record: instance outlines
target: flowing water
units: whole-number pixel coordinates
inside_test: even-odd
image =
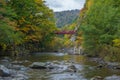
[[[74,62],[74,64],[78,69],[78,71],[76,72],[64,72],[58,73],[60,72],[56,73],[58,72],[54,73],[51,73],[51,71],[45,70],[35,69],[31,69],[33,70],[28,71],[28,73],[30,77],[30,79],[28,80],[89,80],[93,77],[98,76],[104,77],[103,78],[111,76],[115,76],[120,75],[119,71],[114,71],[106,68],[102,68],[100,69],[96,68],[97,63],[90,61],[85,57],[80,55],[69,55],[65,54],[65,55],[61,53],[38,53],[36,54],[28,57],[26,58],[32,62],[56,62],[54,61],[62,63],[66,61],[73,62]],[[116,80],[120,80],[120,79],[116,79]]]
[[[93,77],[96,76],[100,76],[104,78],[107,77],[112,76],[116,76],[120,75],[120,71],[116,71],[105,68],[101,68],[101,69],[96,68],[97,63],[91,61],[87,58],[83,56],[79,55],[70,55],[59,53],[37,53],[33,55],[26,58],[27,59],[32,62],[58,62],[62,64],[63,65],[59,65],[65,68],[68,65],[64,64],[68,61],[76,66],[78,70],[76,71],[78,72],[58,72],[61,70],[56,70],[50,71],[45,69],[41,70],[43,69],[33,69],[29,71],[28,72],[28,73],[30,77],[30,79],[28,80],[89,80]],[[120,80],[120,79],[116,79],[116,80]],[[111,78],[110,80],[112,80]]]

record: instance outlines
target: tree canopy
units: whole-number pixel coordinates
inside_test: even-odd
[[[8,1],[2,0],[0,2],[0,35],[0,46],[3,47],[5,46],[11,48],[10,45],[14,45],[14,47],[22,48],[22,47],[31,52],[37,51],[41,51],[46,49],[46,47],[49,51],[49,46],[54,39],[54,35],[55,36],[53,33],[55,29],[56,30],[55,22],[54,18],[53,11],[46,6],[44,1],[40,0],[12,0]]]
[[[86,52],[91,55],[107,55],[111,54],[112,56],[114,53],[119,54],[119,51],[116,49],[120,48],[119,44],[120,36],[119,37],[120,30],[120,26],[119,28],[120,22],[120,6],[118,5],[120,2],[120,0],[87,0],[84,8],[83,11],[82,10],[80,16],[82,19],[84,15],[86,17],[84,18],[81,26],[80,27],[80,31],[82,32],[83,40],[83,46]]]

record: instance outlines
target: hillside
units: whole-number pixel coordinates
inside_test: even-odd
[[[60,27],[58,28],[65,26],[65,25],[73,23],[73,21],[77,18],[79,14],[79,10],[67,10],[69,11],[56,12],[55,11],[55,16],[57,27]]]
[[[120,61],[120,58],[117,56],[120,56],[120,25],[120,13],[119,15],[120,9],[120,0],[115,0],[117,1],[111,0],[86,0],[86,3],[84,7],[80,12],[80,17],[82,20],[82,24],[80,25],[80,29],[79,34],[81,31],[84,42],[83,40],[82,45],[83,46],[86,53],[91,56],[100,56],[105,59],[107,60],[116,61]]]

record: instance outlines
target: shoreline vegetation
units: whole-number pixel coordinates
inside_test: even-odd
[[[120,62],[120,57],[119,59],[120,53],[120,35],[119,37],[120,31],[120,13],[119,15],[120,9],[120,4],[119,6],[120,0],[115,1],[111,0],[100,1],[96,0],[86,0],[85,6],[84,7],[80,12],[80,19],[83,19],[81,23],[79,32],[77,32],[82,34],[79,34],[80,37],[81,35],[83,39],[82,44],[81,44],[84,49],[84,52],[89,56],[96,56],[100,57],[105,60],[107,61],[116,62]]]
[[[47,70],[51,70],[65,71],[68,76],[69,73],[69,76],[74,76],[74,73],[78,74],[79,72],[82,79],[84,79],[84,78],[83,73],[89,74],[87,75],[90,76],[91,74],[90,70],[91,71],[95,77],[91,78],[91,80],[96,80],[100,79],[100,80],[104,79],[102,77],[98,75],[94,75],[95,74],[104,68],[106,69],[104,70],[110,69],[112,75],[109,77],[104,74],[102,75],[109,78],[104,80],[112,80],[117,79],[119,80],[120,78],[119,76],[114,76],[114,71],[120,72],[120,4],[120,0],[86,0],[84,7],[76,17],[75,17],[72,11],[73,10],[66,12],[66,11],[61,14],[62,13],[57,12],[59,18],[61,18],[63,14],[65,17],[63,18],[67,18],[70,14],[71,15],[70,20],[71,18],[70,24],[59,25],[60,29],[56,24],[56,19],[53,10],[49,9],[50,8],[45,5],[45,1],[41,0],[0,0],[0,80],[14,80],[12,79],[19,80],[28,80],[31,75],[29,76],[27,72],[27,71],[31,71],[36,72],[36,71],[32,69],[27,65],[33,63],[32,68],[36,68],[36,66],[42,68],[46,69],[45,73],[47,73]],[[76,39],[74,42],[70,40],[72,36],[72,35],[63,34],[65,35],[59,35],[55,34],[55,31],[63,31],[67,30],[69,31],[77,29],[75,28],[78,27],[76,33],[74,37]],[[46,52],[51,53],[49,52],[54,52],[55,54],[49,57],[44,54],[46,56],[40,56],[34,57],[34,55],[38,53],[39,55],[39,52]],[[82,50],[81,54],[73,54],[74,48],[74,47],[83,49]],[[90,63],[88,64],[84,64],[84,61],[80,62],[79,60],[82,60],[84,56],[88,58],[87,62]],[[41,73],[37,72],[38,75],[34,74],[36,76],[32,78],[40,77]],[[88,65],[90,64],[92,64],[88,61],[98,64],[94,66]],[[82,68],[88,68],[86,70],[86,71],[81,72]],[[66,22],[65,21],[69,23],[69,18],[62,21]],[[73,57],[76,61],[76,62],[69,61],[73,59]],[[46,62],[50,59],[51,61],[53,58],[53,62]],[[25,57],[25,61],[24,59],[20,60],[18,59]],[[45,62],[40,62],[43,58]],[[31,61],[27,60],[30,56]],[[39,62],[35,62],[34,59],[37,60],[35,61],[40,60]],[[61,60],[60,62],[58,58],[58,57],[59,56]],[[59,75],[61,74],[57,75],[61,77],[61,76],[66,74]],[[95,73],[93,69],[97,69]],[[58,61],[54,61],[54,59],[57,59]],[[51,77],[55,76],[53,73]],[[72,20],[73,16],[74,16],[74,20]],[[69,60],[67,61],[63,61],[67,59]],[[45,76],[46,78],[46,74],[41,76]],[[77,64],[77,60],[79,61],[78,64]],[[78,12],[77,10],[77,13],[75,12],[76,15]],[[69,15],[66,14],[69,12]],[[78,57],[78,56],[82,56],[83,57]],[[55,56],[58,55],[57,57]],[[78,73],[77,72],[78,69]]]
[[[71,35],[65,35],[63,36],[54,34],[54,31],[65,30],[72,30],[76,27],[74,26],[79,26],[79,28],[77,32],[77,37],[75,43],[77,47],[81,45],[84,50],[85,55],[93,57],[93,56],[102,58],[102,60],[113,62],[120,62],[120,16],[120,4],[119,6],[120,0],[110,0],[102,1],[90,0],[86,0],[86,2],[83,9],[81,11],[80,9],[79,18],[74,21],[73,22],[73,23],[69,25],[65,25],[64,27],[60,29],[56,27],[56,25],[53,11],[46,6],[44,1],[40,0],[24,0],[20,1],[14,0],[1,0],[0,3],[0,55],[12,55],[15,57],[21,55],[19,56],[25,55],[29,55],[29,53],[40,52],[44,52],[44,51],[48,52],[57,51],[60,49],[65,48],[69,48],[74,46],[74,43],[70,41],[70,39]],[[81,22],[79,21],[82,20]]]

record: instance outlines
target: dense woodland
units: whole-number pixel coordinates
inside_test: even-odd
[[[0,54],[8,54],[13,53],[13,55],[17,55],[19,53],[26,53],[44,51],[54,51],[59,49],[62,47],[69,47],[73,46],[73,44],[70,40],[71,35],[58,36],[56,36],[53,32],[59,30],[56,26],[56,24],[53,11],[46,6],[44,1],[40,0],[0,0]],[[110,61],[120,61],[120,28],[120,0],[86,0],[86,3],[80,13],[79,17],[78,18],[76,14],[80,12],[77,10],[73,11],[66,11],[59,13],[55,13],[55,16],[59,17],[60,20],[63,24],[61,24],[61,22],[57,23],[57,26],[62,28],[61,30],[74,30],[76,26],[79,26],[79,30],[77,32],[77,37],[76,42],[77,46],[81,46],[84,50],[84,54],[88,55],[89,56],[98,56]],[[61,18],[64,17],[63,21],[60,18]],[[65,24],[69,24],[70,22],[70,25],[65,25]],[[64,23],[63,22],[67,21],[68,22]]]
[[[67,11],[55,12],[54,15],[55,13],[55,18],[57,27],[61,28],[62,27],[66,25],[70,25],[71,24],[75,21],[76,21],[79,15],[80,10],[69,10]]]
[[[79,34],[80,32],[83,33],[78,36],[82,36],[83,39],[82,44],[83,47],[85,52],[90,56],[100,56],[106,60],[115,61],[120,61],[120,57],[119,59],[120,53],[120,4],[120,0],[86,0],[86,3],[84,7],[81,11],[80,15],[80,19],[82,19],[81,26],[80,24]]]
[[[14,51],[15,54],[22,53],[34,52],[39,51],[43,51],[47,49],[48,51],[51,50],[51,52],[54,48],[52,47],[56,44],[52,43],[55,41],[55,35],[52,33],[57,29],[55,25],[53,11],[47,7],[46,6],[42,0],[24,0],[20,1],[16,0],[9,0],[5,2],[5,0],[0,0],[0,48],[2,53],[9,51]]]

